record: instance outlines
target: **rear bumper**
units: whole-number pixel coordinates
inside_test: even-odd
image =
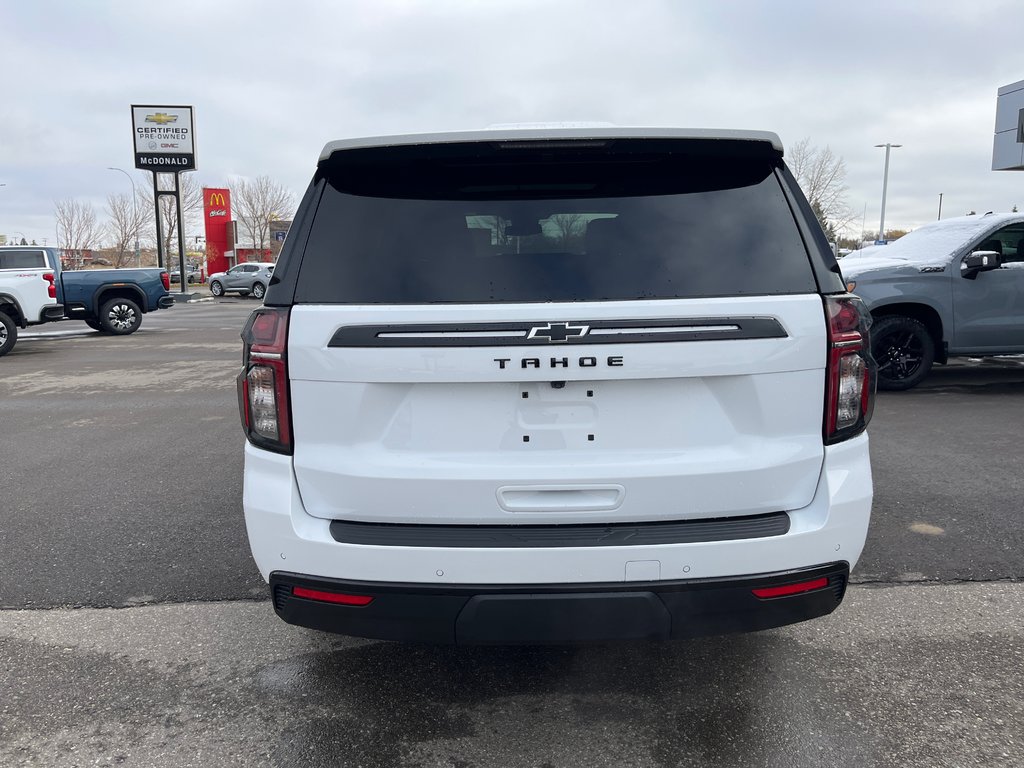
[[[739,578],[624,583],[535,585],[450,585],[442,587],[417,584],[380,583],[313,577],[284,572],[269,575],[275,610],[288,623],[341,634],[378,639],[462,645],[565,644],[643,640],[663,640],[766,629],[815,618],[832,612],[842,602],[849,574],[848,563],[838,562],[809,569]],[[295,587],[322,592],[373,597],[368,605],[342,605],[294,595]],[[821,583],[810,590],[779,597],[757,597],[752,590],[804,582]]]
[[[64,306],[61,304],[45,305],[41,311],[39,321],[41,323],[60,320],[64,318],[65,312]]]
[[[163,296],[158,299],[157,305],[159,309],[165,309],[170,307],[175,304],[175,299],[173,295],[168,294]]]
[[[433,542],[428,546],[403,546],[401,542],[340,542],[331,533],[331,521],[306,514],[289,456],[272,453],[246,443],[243,504],[251,551],[262,575],[268,581],[272,572],[283,571],[330,579],[385,583],[406,583],[444,587],[458,585],[567,585],[755,577],[760,574],[783,573],[843,560],[853,569],[863,548],[869,524],[872,492],[867,435],[827,447],[813,502],[801,509],[785,511],[791,523],[785,534],[740,539],[698,540],[674,543],[624,541],[610,545],[595,546],[576,541],[558,541],[559,546],[452,546],[452,542]]]

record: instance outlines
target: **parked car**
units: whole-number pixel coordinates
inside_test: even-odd
[[[875,390],[866,315],[860,300],[846,292],[827,241],[771,133],[664,129],[563,128],[506,130],[341,141],[327,144],[295,219],[303,225],[286,241],[264,303],[246,322],[238,392],[246,441],[243,504],[251,549],[280,617],[287,622],[357,636],[450,643],[562,643],[678,637],[773,627],[829,613],[838,606],[867,534],[872,494],[867,434]]]
[[[43,252],[34,247],[0,247],[0,357],[10,353],[17,341],[19,328],[63,318],[64,309],[57,297],[57,273],[48,264]]]
[[[951,356],[984,356],[1024,353],[1024,214],[987,214],[946,219],[928,224],[885,246],[851,254],[842,260],[840,268],[851,290],[862,297],[873,318],[872,352],[879,365],[879,388],[906,391],[925,379],[934,363],[945,363]]]
[[[203,282],[201,269],[194,265],[186,265],[186,284],[193,284]],[[180,267],[177,265],[173,265],[168,268],[169,276],[170,283],[180,283]]]
[[[212,294],[218,297],[230,292],[236,292],[242,295],[251,294],[254,298],[263,299],[275,268],[275,263],[244,263],[235,266],[224,272],[216,273],[210,276],[209,287]]]

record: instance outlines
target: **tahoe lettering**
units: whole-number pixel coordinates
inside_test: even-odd
[[[591,368],[598,367],[601,359],[595,356],[582,356],[577,358],[561,357],[539,358],[520,358],[519,363],[520,369],[561,368],[575,367],[584,368]],[[614,355],[603,358],[604,365],[608,367],[620,367],[624,366],[623,357]],[[494,358],[494,362],[498,363],[499,369],[507,369],[513,358]]]

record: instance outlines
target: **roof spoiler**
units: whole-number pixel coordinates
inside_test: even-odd
[[[492,129],[456,132],[411,134],[348,139],[329,142],[324,147],[319,158],[320,163],[336,153],[348,150],[390,147],[406,147],[436,144],[454,144],[482,142],[520,146],[524,143],[558,141],[585,142],[589,141],[630,140],[676,140],[729,141],[766,143],[780,158],[785,152],[778,134],[766,131],[748,131],[723,129],[637,128],[594,126],[573,126],[552,128],[513,128],[499,127]]]

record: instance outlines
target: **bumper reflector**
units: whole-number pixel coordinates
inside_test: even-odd
[[[762,599],[779,597],[803,593],[828,587],[829,582],[826,577],[821,577],[813,580],[777,586],[753,589],[752,591],[755,596]]]
[[[370,596],[346,594],[314,590],[302,587],[296,586],[292,590],[295,597],[303,598],[325,602],[355,606],[364,606],[370,604],[374,598]]]

